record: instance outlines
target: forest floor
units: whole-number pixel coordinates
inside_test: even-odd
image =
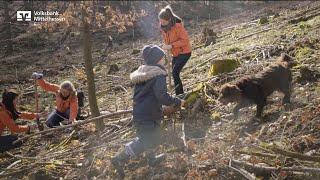
[[[172,118],[177,121],[174,131],[167,117],[164,128],[166,141],[156,151],[160,153],[165,152],[168,156],[165,162],[156,167],[149,167],[143,157],[131,160],[125,168],[126,179],[254,179],[255,177],[263,179],[320,179],[320,70],[320,36],[320,2],[284,2],[245,12],[218,20],[214,20],[189,29],[193,47],[192,56],[182,73],[182,79],[186,91],[191,91],[203,82],[211,87],[201,92],[201,98],[206,103],[192,115],[189,110],[183,110]],[[76,131],[66,130],[30,138],[18,149],[0,155],[0,178],[9,179],[57,179],[61,177],[67,179],[116,179],[115,173],[110,164],[110,159],[123,145],[134,137],[130,113],[116,117],[104,120],[108,126],[101,132],[95,131],[94,124],[83,125]],[[238,120],[233,120],[231,114],[233,105],[219,106],[208,99],[216,99],[218,91],[221,85],[245,75],[255,74],[274,61],[283,51],[292,55],[298,64],[292,68],[293,78],[291,105],[281,106],[282,93],[275,93],[268,98],[270,102],[265,109],[263,117],[259,121],[254,118],[255,108],[244,108]],[[6,58],[0,67],[0,71],[10,71],[7,75],[0,78],[3,82],[11,76],[25,83],[6,82],[22,89],[21,110],[33,111],[34,107],[33,89],[34,85],[28,77],[35,71],[44,72],[46,81],[58,83],[68,78],[86,92],[86,80],[82,58],[82,50],[76,34],[65,42],[71,51],[61,48],[55,55],[50,55],[45,51],[22,52]],[[146,44],[154,43],[160,45],[160,41],[148,40],[141,40],[137,42],[130,42],[112,49],[107,54],[103,54],[104,45],[101,38],[93,39],[93,55],[98,105],[102,114],[130,109],[132,105],[132,85],[129,80],[129,74],[140,65],[140,55],[133,50],[142,48]],[[240,67],[230,73],[213,76],[208,76],[211,63],[217,59],[231,59],[237,59],[241,61]],[[201,29],[206,25],[218,32],[217,42],[205,47],[200,45],[199,40]],[[40,91],[40,109],[48,112],[54,108],[54,96]],[[184,122],[184,130],[187,141],[187,148],[182,148],[183,142],[179,137],[182,133],[182,122]],[[269,52],[270,58],[263,57],[264,52]],[[34,59],[34,63],[30,65],[26,59]],[[260,22],[263,17],[268,18],[266,23]],[[85,111],[89,110],[86,102]]]

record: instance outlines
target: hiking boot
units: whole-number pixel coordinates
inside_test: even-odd
[[[111,162],[115,169],[116,169],[117,173],[118,174],[120,179],[123,179],[125,176],[124,170],[123,168],[127,161],[129,160],[130,156],[125,153],[125,151],[123,151],[121,152],[111,159]]]
[[[147,155],[148,162],[149,166],[152,166],[153,167],[158,165],[166,159],[166,155],[163,153],[155,156],[154,153],[151,153]]]

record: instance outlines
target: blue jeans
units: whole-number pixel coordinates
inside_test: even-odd
[[[142,153],[143,152],[148,150],[152,150],[158,146],[161,142],[161,130],[159,125],[155,123],[153,127],[148,126],[144,126],[140,124],[135,124],[136,131],[137,135],[137,137],[135,138],[130,142],[125,145],[125,150],[127,155],[135,157]]]
[[[0,136],[0,153],[2,153],[8,150],[19,147],[22,145],[22,142],[20,141],[15,144],[13,144],[14,141],[18,139],[18,137],[13,135],[7,135],[5,136]]]
[[[173,57],[172,62],[172,74],[175,86],[175,91],[176,95],[182,94],[184,93],[183,88],[183,86],[180,77],[180,73],[183,68],[191,56],[191,53],[187,53],[189,54],[180,54],[179,56],[175,57]]]
[[[46,125],[51,128],[52,128],[56,126],[60,126],[60,122],[64,120],[65,119],[69,119],[70,111],[70,109],[69,109],[64,113],[62,113],[56,110],[52,111],[48,117],[47,122],[46,120]]]

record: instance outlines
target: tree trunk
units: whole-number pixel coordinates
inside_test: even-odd
[[[92,1],[92,9],[93,13],[92,20],[92,27],[95,28],[96,24],[96,9],[95,5],[96,7],[95,1]]]
[[[88,23],[86,20],[87,15],[85,10],[83,8],[82,10],[82,23],[83,27],[82,31],[84,54],[85,68],[87,77],[88,89],[88,93],[90,110],[92,114],[93,117],[96,117],[100,115],[100,114],[97,103],[95,86],[93,69],[92,60],[91,45],[90,28]],[[104,127],[104,124],[102,119],[95,121],[96,128],[101,131]]]
[[[11,19],[9,13],[9,8],[8,3],[7,1],[3,1],[4,9],[4,16],[5,20],[6,34],[5,39],[7,39],[6,48],[6,55],[11,55],[13,52],[13,46],[12,41],[11,37],[12,39],[11,24]]]

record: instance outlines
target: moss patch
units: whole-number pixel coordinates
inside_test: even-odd
[[[312,53],[313,55],[313,50],[311,48],[307,47],[301,47],[303,48],[298,48],[296,51],[295,56],[298,61],[300,61],[307,57],[309,57]]]
[[[222,73],[227,73],[232,71],[236,69],[240,64],[241,63],[237,60],[233,59],[226,59],[222,60],[218,60],[213,62],[210,68],[208,75],[209,77]]]
[[[260,25],[266,24],[270,21],[268,21],[268,17],[264,17],[260,18],[258,22]]]
[[[238,47],[232,47],[227,50],[227,54],[231,54],[241,51],[242,49]]]

